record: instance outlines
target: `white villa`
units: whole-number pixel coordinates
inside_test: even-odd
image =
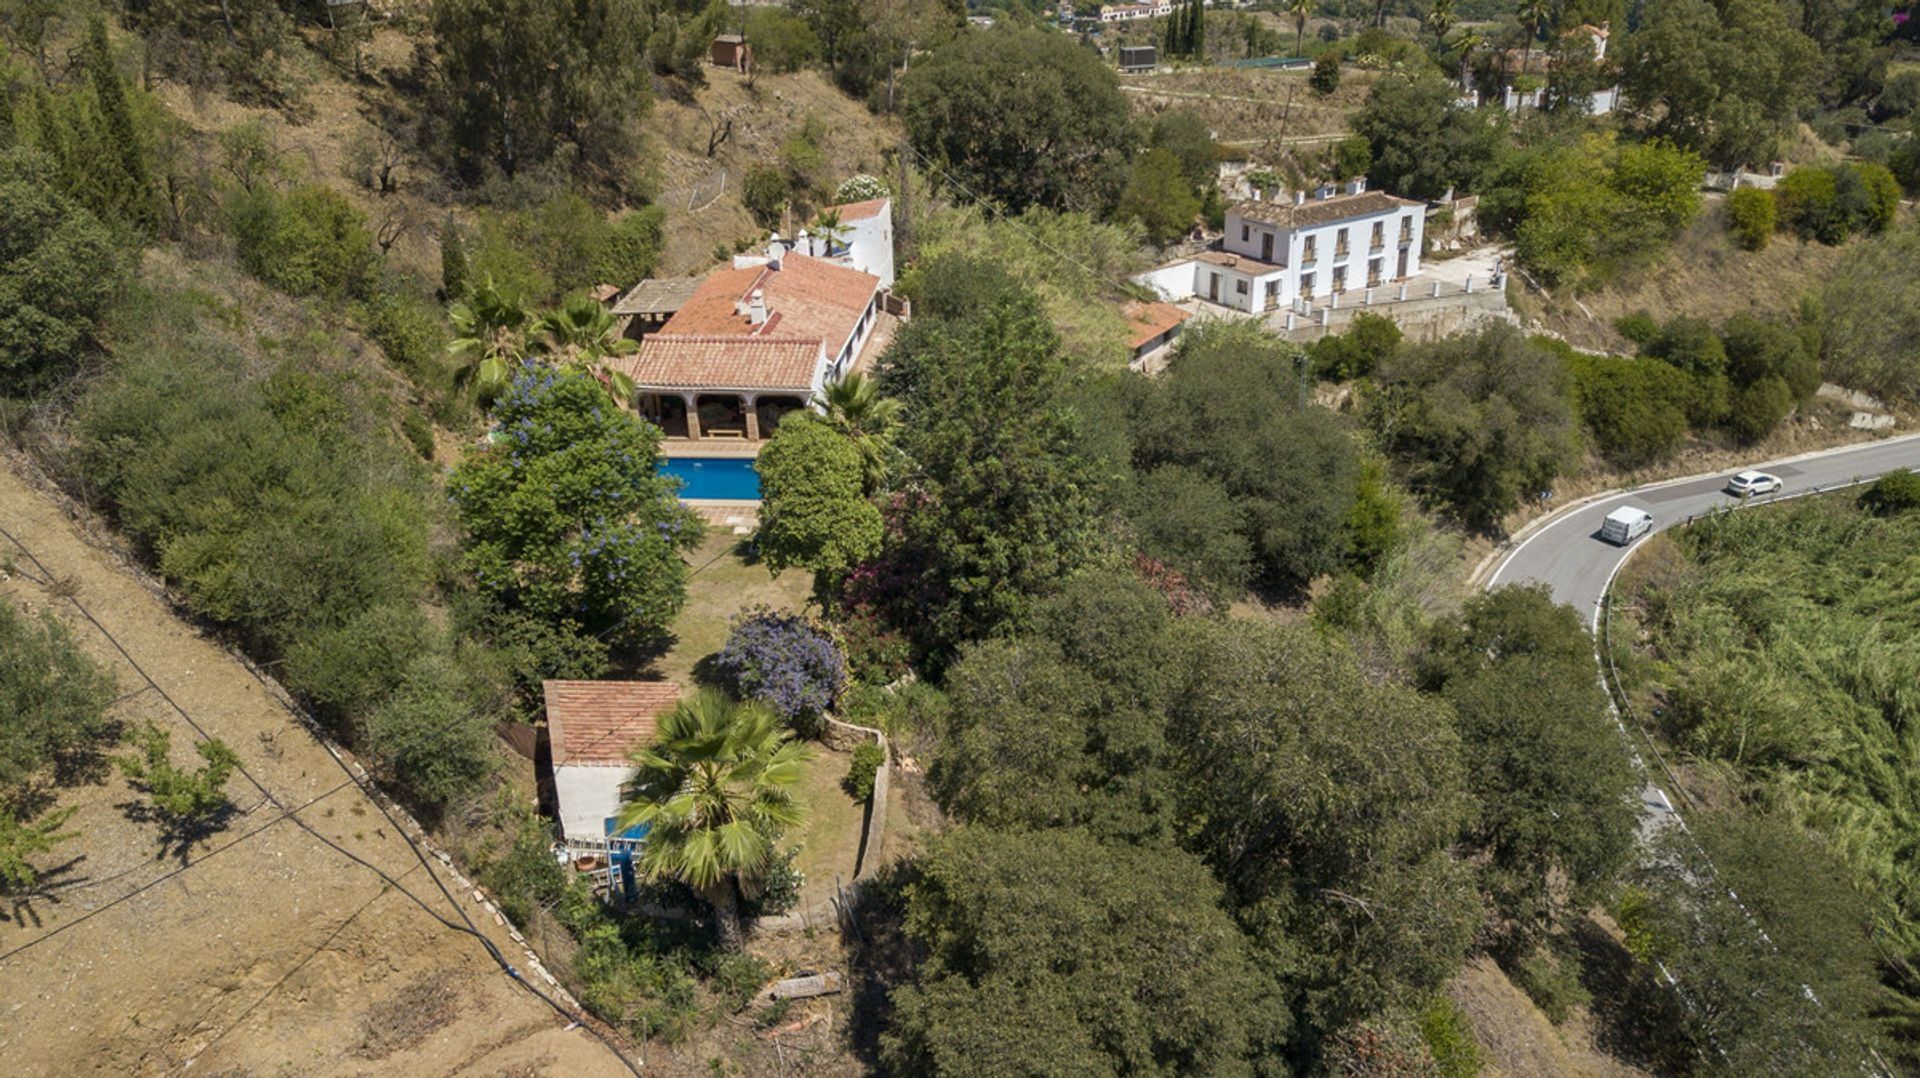
[[[1296,192],[1290,197],[1241,201],[1228,210],[1223,247],[1172,261],[1134,278],[1171,302],[1197,298],[1252,315],[1403,280],[1419,273],[1426,204],[1367,190],[1363,179],[1339,188],[1327,186],[1314,193]]]

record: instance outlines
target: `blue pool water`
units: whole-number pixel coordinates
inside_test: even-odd
[[[680,494],[683,499],[747,500],[757,501],[761,498],[759,478],[750,458],[675,457],[663,459],[660,469],[661,474],[680,479],[683,485]]]

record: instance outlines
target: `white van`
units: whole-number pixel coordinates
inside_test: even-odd
[[[1627,545],[1652,530],[1653,517],[1648,511],[1633,507],[1622,507],[1608,514],[1600,531],[1600,538],[1621,546]]]

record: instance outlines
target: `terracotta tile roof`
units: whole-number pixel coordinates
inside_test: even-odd
[[[789,253],[778,271],[767,265],[724,268],[710,275],[658,333],[665,335],[737,336],[743,335],[815,338],[825,342],[830,356],[838,355],[881,286],[878,277],[820,259]],[[768,323],[754,328],[741,308],[755,288],[762,292],[771,316]]]
[[[792,392],[804,395],[812,393],[815,375],[822,361],[821,339],[743,334],[715,335],[673,335],[659,333],[646,337],[637,353],[609,361],[607,365],[628,374],[639,389],[725,389]]]
[[[1129,322],[1130,334],[1130,347],[1136,349],[1181,324],[1191,316],[1188,312],[1176,306],[1161,302],[1134,302],[1127,303],[1123,312]]]
[[[653,740],[657,719],[672,709],[680,698],[680,686],[670,681],[579,681],[547,680],[543,684],[553,766],[628,766],[628,750]]]
[[[876,216],[888,208],[889,198],[884,197],[828,207],[822,213],[838,212],[840,221],[844,224],[866,219]]]
[[[1337,195],[1323,199],[1309,199],[1299,205],[1289,200],[1238,202],[1233,209],[1245,218],[1285,228],[1309,227],[1392,212],[1404,207],[1423,204],[1376,191],[1367,191],[1356,195]]]

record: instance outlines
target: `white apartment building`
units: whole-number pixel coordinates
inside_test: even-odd
[[[1340,187],[1326,186],[1311,195],[1304,191],[1268,200],[1256,199],[1239,202],[1226,213],[1223,247],[1170,262],[1135,278],[1172,302],[1196,298],[1254,315],[1303,302],[1311,303],[1348,292],[1398,283],[1419,273],[1426,204],[1368,190],[1361,179]]]

